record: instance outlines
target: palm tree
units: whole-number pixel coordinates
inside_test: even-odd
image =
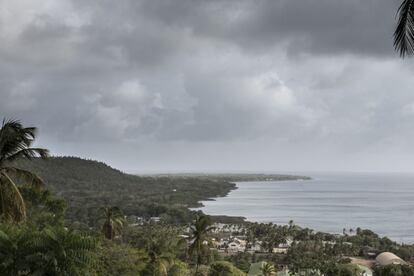
[[[195,273],[197,276],[199,266],[202,262],[203,253],[205,252],[206,248],[206,244],[208,241],[208,235],[215,227],[212,226],[212,222],[209,216],[203,215],[197,215],[195,220],[191,226],[190,224],[190,235],[188,239],[190,243],[189,248],[189,254],[191,257],[196,256],[196,269]]]
[[[102,232],[107,239],[112,240],[118,233],[119,235],[121,231],[124,223],[124,219],[121,210],[117,207],[114,206],[110,207],[102,207],[101,210],[102,214],[101,218],[103,218],[104,222],[102,226]]]
[[[399,8],[397,13],[398,15],[398,24],[394,33],[394,46],[396,50],[400,53],[400,56],[404,58],[407,55],[414,55],[414,0],[403,0],[403,1]]]
[[[32,159],[37,157],[46,158],[49,156],[48,150],[40,148],[32,148],[31,146],[36,136],[36,128],[32,127],[23,127],[20,121],[4,119],[0,129],[0,217],[4,220],[14,222],[22,222],[26,217],[26,207],[21,194],[16,184],[13,179],[18,178],[24,180],[27,185],[38,190],[44,186],[43,180],[34,173],[11,166],[12,162],[18,159]]]
[[[274,276],[276,275],[276,271],[274,266],[271,264],[266,262],[262,262],[261,268],[260,268],[262,276]]]
[[[269,226],[272,228],[269,228],[267,233],[264,237],[263,240],[263,247],[268,250],[268,253],[272,253],[274,248],[282,244],[287,242],[287,235],[283,228],[278,228],[273,226]]]
[[[173,272],[179,270],[179,261],[177,258],[177,254],[185,249],[184,244],[187,245],[186,240],[179,239],[178,235],[181,233],[181,228],[179,231],[176,227],[150,223],[144,227],[144,232],[140,234],[142,240],[138,247],[145,248],[148,255],[147,264],[142,274],[148,276],[164,276],[174,274]]]
[[[250,225],[246,226],[245,226],[246,244],[244,252],[246,252],[253,246],[255,246],[256,240],[254,230],[252,226]]]
[[[147,247],[148,254],[149,258],[149,261],[145,271],[147,275],[160,276],[158,275],[166,276],[168,275],[168,271],[170,267],[174,262],[175,256],[171,251],[173,251],[173,244],[172,240],[163,238],[164,239],[156,238],[152,238],[149,243]]]

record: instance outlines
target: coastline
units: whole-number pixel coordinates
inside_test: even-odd
[[[216,174],[212,175],[208,174],[191,174],[186,176],[191,177],[199,177],[219,181],[224,181],[229,182],[235,186],[226,192],[226,194],[208,198],[198,201],[197,204],[198,206],[188,208],[193,211],[201,211],[205,206],[202,202],[216,201],[221,198],[227,197],[233,191],[238,189],[237,182],[266,182],[289,181],[303,181],[312,180],[312,178],[308,176],[291,175],[283,174]],[[218,215],[211,215],[212,218],[218,222],[223,223],[249,223],[253,221],[248,221],[246,217],[242,216],[233,216],[220,214]],[[174,175],[176,177],[183,177],[183,175]],[[168,175],[170,178],[172,175]]]
[[[203,206],[197,209],[209,215],[214,216],[242,217],[244,222],[272,223],[283,225],[292,220],[300,226],[324,233],[339,234],[345,229],[370,229],[382,237],[387,237],[399,243],[414,244],[414,224],[404,219],[412,208],[414,193],[414,176],[400,175],[389,175],[385,177],[381,174],[343,174],[320,175],[308,183],[297,181],[292,185],[288,182],[271,184],[266,182],[256,183],[250,183],[242,182],[236,183],[238,188],[224,197],[217,197],[201,202]]]

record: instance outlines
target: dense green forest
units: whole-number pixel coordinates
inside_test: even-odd
[[[236,187],[236,185],[225,180],[190,177],[171,178],[167,177],[142,177],[124,173],[101,162],[73,157],[52,157],[46,160],[38,158],[30,161],[22,159],[16,162],[15,166],[34,172],[44,180],[47,188],[65,199],[69,205],[66,215],[69,222],[80,222],[90,226],[96,222],[97,210],[102,206],[112,205],[120,207],[126,215],[132,215],[145,218],[152,217],[162,217],[167,221],[177,223],[188,222],[191,216],[188,208],[200,206],[199,201],[214,197],[223,196]]]

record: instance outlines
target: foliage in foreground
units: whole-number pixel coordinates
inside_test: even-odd
[[[406,265],[387,265],[389,266],[381,267],[377,267],[374,271],[374,275],[377,276],[410,276],[414,275],[414,268],[410,266]]]
[[[96,272],[98,275],[105,276],[117,275],[128,276],[134,276],[139,275],[143,271],[145,267],[145,263],[148,258],[147,253],[141,249],[137,249],[132,247],[127,244],[118,243],[102,239],[98,246],[96,251],[95,256],[97,260]]]
[[[405,57],[407,55],[414,55],[414,0],[403,0],[397,12],[398,16],[398,23],[394,33],[394,45],[395,49],[399,52],[401,57]]]
[[[58,226],[54,227],[50,226],[40,230],[27,225],[13,226],[15,225],[0,225],[0,275],[87,275],[94,262],[92,252],[95,248],[95,241],[93,238],[75,233]]]

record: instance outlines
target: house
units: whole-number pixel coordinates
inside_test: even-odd
[[[295,273],[292,272],[288,269],[286,268],[282,270],[277,272],[277,276],[321,276],[323,275],[320,271],[311,269],[301,269],[299,272]]]
[[[228,242],[228,247],[227,249],[229,253],[245,252],[245,245],[235,240],[229,243]]]
[[[286,238],[286,239],[285,243],[281,243],[279,246],[279,247],[283,246],[281,247],[289,247],[291,246],[293,242],[293,238]]]
[[[236,237],[232,240],[235,242],[244,247],[245,247],[247,243],[246,240],[241,239],[237,237]]]
[[[249,246],[251,247],[247,250],[249,253],[253,253],[262,252],[263,250],[260,242],[257,242],[255,243]]]
[[[156,222],[158,222],[162,219],[159,217],[150,217],[149,221]]]
[[[288,250],[288,248],[284,247],[276,247],[272,249],[273,254],[274,253],[281,254],[287,254]]]
[[[283,243],[280,243],[277,247],[273,248],[272,251],[274,253],[283,254],[287,254],[289,248],[293,242],[293,240],[289,238]]]

